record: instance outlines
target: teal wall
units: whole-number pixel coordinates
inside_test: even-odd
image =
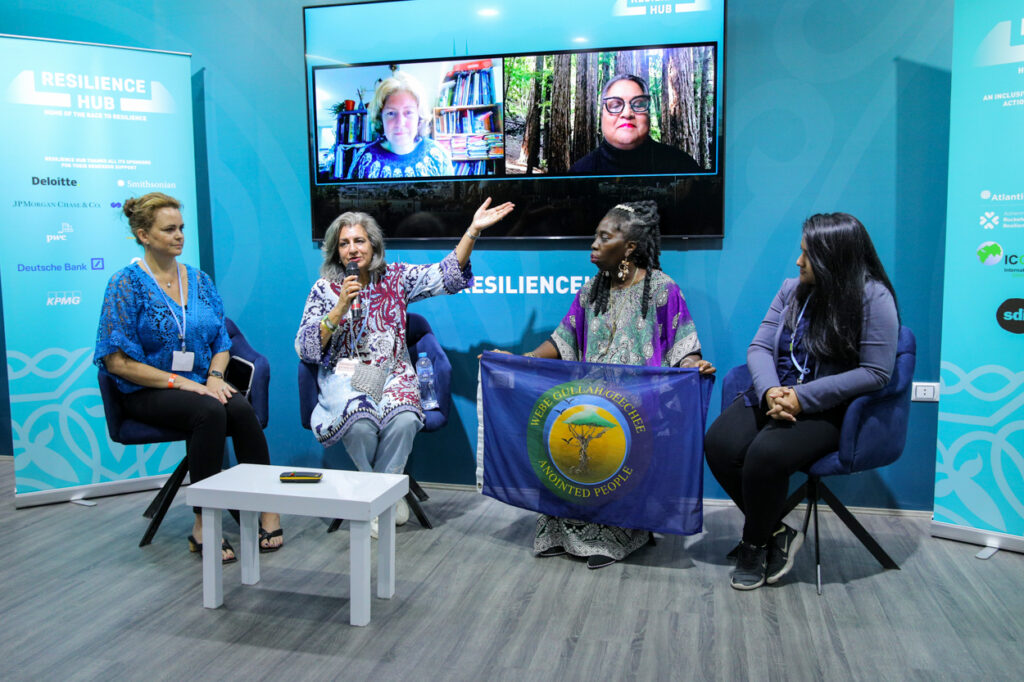
[[[781,279],[795,273],[800,224],[811,212],[843,210],[857,215],[869,228],[899,295],[904,322],[916,332],[919,344],[917,380],[938,380],[953,0],[867,0],[863,2],[729,0],[727,21],[725,114],[726,158],[725,239],[668,245],[662,266],[682,287],[698,325],[706,356],[724,369],[745,361],[745,349]],[[199,170],[209,178],[208,220],[213,232],[204,249],[204,267],[214,272],[229,313],[272,364],[271,420],[267,433],[274,462],[308,466],[323,463],[325,454],[298,422],[293,338],[305,297],[321,260],[310,235],[302,26],[302,0],[255,2],[251,0],[94,0],[90,2],[9,0],[0,7],[0,31],[5,33],[190,52],[201,92],[206,165]],[[458,329],[467,312],[484,317],[459,333],[442,332],[441,343],[453,351],[457,415],[444,431],[418,437],[412,472],[423,481],[473,482],[475,354],[480,347],[526,348],[557,323],[570,301],[556,296],[501,302],[502,320],[485,319],[491,302],[462,295],[418,304],[440,330]],[[937,404],[914,404],[906,453],[895,465],[836,483],[840,496],[853,505],[930,510],[935,456]],[[473,260],[479,274],[513,257],[542,269],[569,260],[572,273],[589,273],[584,244],[529,242],[520,254],[482,240]],[[450,244],[425,251],[389,243],[389,256],[419,261],[439,256]],[[713,498],[724,495],[708,475],[704,492]],[[327,464],[341,466],[345,455],[330,451]]]

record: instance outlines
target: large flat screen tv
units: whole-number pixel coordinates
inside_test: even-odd
[[[517,212],[488,232],[488,237],[570,238],[591,236],[601,216],[618,202],[652,198],[659,203],[665,237],[721,237],[723,233],[723,43],[725,0],[391,0],[304,8],[313,240],[321,240],[330,222],[343,211],[365,211],[376,218],[389,238],[428,239],[459,237],[482,198],[516,202]]]

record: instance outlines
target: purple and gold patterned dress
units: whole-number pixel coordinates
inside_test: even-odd
[[[597,317],[589,300],[591,288],[598,280],[589,280],[578,292],[568,312],[550,339],[563,360],[643,366],[678,366],[685,357],[701,351],[695,325],[678,285],[659,269],[650,271],[651,299],[646,319],[642,315],[643,280],[624,288],[610,290],[608,310]],[[649,541],[650,533],[645,530],[621,528],[607,525],[540,515],[533,550],[538,553],[560,545],[570,554],[582,557],[601,555],[620,560]]]

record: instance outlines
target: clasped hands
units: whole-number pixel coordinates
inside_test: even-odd
[[[795,422],[797,416],[802,410],[798,395],[793,387],[780,387],[770,388],[765,395],[765,401],[769,408],[765,415],[777,420]]]
[[[236,388],[223,379],[210,376],[207,380],[206,384],[199,383],[194,381],[179,377],[177,384],[178,389],[209,396],[217,400],[222,404],[226,404],[233,394],[239,392]]]

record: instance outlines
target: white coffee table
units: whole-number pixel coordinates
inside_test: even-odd
[[[186,490],[186,504],[202,508],[204,545],[218,550],[203,552],[203,605],[209,609],[223,605],[222,565],[221,554],[216,539],[222,537],[222,510],[239,509],[241,533],[239,552],[242,584],[255,584],[260,581],[258,532],[260,511],[350,520],[350,624],[366,626],[370,620],[370,520],[379,516],[377,579],[377,597],[391,598],[395,590],[395,538],[394,505],[409,491],[408,476],[401,475],[301,468],[304,471],[318,471],[324,475],[320,483],[281,483],[279,474],[296,468],[268,465],[240,464],[192,485]]]

